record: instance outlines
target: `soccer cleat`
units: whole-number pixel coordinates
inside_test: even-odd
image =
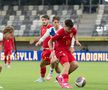
[[[62,83],[61,87],[62,85],[62,88],[74,88],[68,83]]]
[[[40,82],[40,83],[45,81],[44,78],[40,77],[40,78],[33,82]]]
[[[60,86],[62,87],[63,79],[62,75],[60,75],[56,77],[56,79]]]
[[[52,74],[48,74],[47,78],[45,79],[48,81],[52,78]]]

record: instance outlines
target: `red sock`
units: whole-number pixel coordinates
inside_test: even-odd
[[[62,76],[64,80],[64,82],[66,82],[67,84],[69,77],[69,75],[67,74],[62,74]]]
[[[41,77],[44,78],[45,76],[46,71],[46,67],[40,67],[41,71],[40,69],[41,73]]]
[[[10,60],[11,62],[10,57],[10,55],[8,58],[8,65],[10,65]]]

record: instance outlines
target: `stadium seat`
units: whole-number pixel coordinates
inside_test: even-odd
[[[18,6],[13,6],[13,10],[16,11],[18,11]]]
[[[7,5],[3,7],[3,10],[6,11],[9,9],[9,5],[8,7]]]
[[[43,5],[39,5],[38,8],[39,11],[41,11],[45,8],[44,7]]]
[[[19,16],[22,14],[21,10],[17,10],[19,11],[16,11],[16,15]]]
[[[79,8],[79,5],[74,5],[74,9],[76,12]]]
[[[34,31],[36,30],[36,25],[31,25],[31,30]]]
[[[29,5],[31,6],[28,6],[28,10],[33,10],[34,9],[33,5]]]
[[[0,31],[1,29],[3,31],[5,27],[5,25],[1,25],[0,27]]]
[[[48,16],[52,15],[52,10],[47,10],[47,14]]]
[[[58,5],[54,5],[53,8],[54,11],[56,11],[60,8],[59,7]]]
[[[26,16],[22,15],[20,17],[19,15],[19,20],[22,21],[26,18],[24,17]]]
[[[66,15],[67,14],[67,10],[63,10],[62,13],[62,15]]]
[[[7,25],[10,25],[10,27],[13,23],[13,21],[7,21]]]
[[[101,20],[99,19],[100,20],[96,20],[96,25],[100,25],[101,24]]]
[[[24,30],[23,31],[26,29],[26,25],[21,25],[20,30]]]
[[[1,11],[1,15],[4,16],[6,15],[7,11]]]
[[[78,9],[76,12],[78,16],[82,16],[82,9]]]
[[[33,10],[31,14],[33,15],[37,15],[37,11],[35,10]]]
[[[18,34],[19,36],[23,36],[24,32],[24,30],[19,30]]]
[[[12,21],[16,18],[15,17],[14,15],[10,15],[9,18],[10,21]]]

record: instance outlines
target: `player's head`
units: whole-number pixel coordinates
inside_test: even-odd
[[[41,18],[42,22],[42,26],[43,25],[47,26],[49,22],[49,16],[47,15],[43,15]]]
[[[13,37],[14,28],[11,26],[6,26],[3,31],[4,37],[7,39],[11,39],[9,38]]]
[[[65,19],[65,26],[64,27],[65,31],[70,32],[74,25],[71,19],[67,19],[66,21]]]
[[[58,16],[54,16],[52,21],[55,28],[59,28],[60,22],[60,18]]]

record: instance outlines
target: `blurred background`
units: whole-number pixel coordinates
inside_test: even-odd
[[[29,45],[29,41],[35,36],[39,36],[40,32],[40,25],[41,27],[40,17],[45,14],[49,15],[50,17],[50,21],[52,21],[52,17],[56,15],[60,17],[60,21],[63,26],[64,19],[71,19],[74,21],[75,25],[75,26],[78,30],[78,36],[79,40],[82,44],[84,46],[90,50],[93,51],[108,51],[108,1],[106,0],[0,0],[0,30],[3,30],[4,27],[8,25],[12,25],[15,29],[14,35],[15,35],[17,42],[17,46],[18,50],[30,50],[39,49],[33,45]],[[77,47],[76,50],[78,49]]]

